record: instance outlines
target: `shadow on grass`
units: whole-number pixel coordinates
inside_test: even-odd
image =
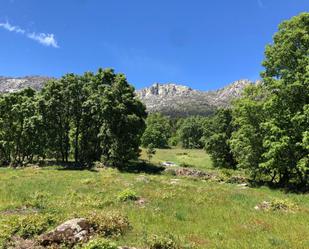
[[[85,171],[97,172],[99,171],[94,168],[94,165],[77,164],[74,162],[59,162],[51,160],[49,161],[45,161],[43,166],[42,164],[40,167],[48,167],[52,166],[61,171],[62,170],[82,171],[86,170]]]
[[[256,181],[250,180],[252,181],[249,181],[251,189],[252,188],[256,188],[267,187],[274,190],[278,190],[282,191],[286,193],[303,194],[309,193],[309,186],[305,186],[298,184],[293,184],[291,183],[285,186],[279,185],[281,184],[265,181]]]
[[[146,161],[141,160],[139,161],[132,161],[130,162],[125,166],[117,169],[122,172],[133,173],[139,173],[156,174],[160,174],[165,168],[162,166],[158,166],[151,163],[146,162]]]

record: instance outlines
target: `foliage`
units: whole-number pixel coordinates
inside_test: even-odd
[[[31,214],[33,215],[29,215],[22,217],[17,217],[12,220],[10,220],[6,227],[8,228],[7,234],[10,234],[10,236],[16,235],[21,237],[25,239],[30,238],[36,235],[39,235],[46,231],[53,225],[55,224],[55,220],[52,216],[48,215],[47,215]]]
[[[26,162],[32,163],[34,156],[43,156],[45,142],[44,129],[42,122],[42,117],[38,111],[37,107],[35,91],[29,88],[15,93],[5,94],[0,96],[0,163],[5,165],[9,164],[16,165]]]
[[[245,89],[242,97],[234,102],[232,112],[233,119],[232,124],[235,130],[232,134],[229,142],[231,149],[239,168],[248,169],[251,175],[255,180],[258,175],[260,175],[265,171],[258,166],[262,161],[262,154],[264,153],[263,142],[263,137],[264,131],[260,124],[265,121],[265,114],[263,108],[264,103],[267,96],[265,87],[262,84],[249,86]]]
[[[124,233],[130,229],[130,224],[127,217],[124,216],[119,213],[115,212],[94,212],[94,213],[89,214],[88,219],[92,224],[97,234],[107,237],[116,237],[124,234]]]
[[[146,116],[145,107],[134,95],[134,88],[127,81],[123,74],[115,74],[112,69],[100,70],[95,74],[88,72],[81,76],[73,74],[67,74],[58,80],[53,80],[47,83],[41,92],[37,93],[31,89],[26,89],[16,93],[11,93],[0,96],[0,163],[18,165],[32,162],[34,158],[54,158],[67,163],[73,156],[76,166],[90,166],[96,161],[102,159],[104,163],[120,167],[131,159],[138,159],[140,140],[145,128],[145,120]]]
[[[287,199],[275,199],[270,202],[270,209],[273,211],[282,211],[280,210],[287,211],[292,211],[297,209],[297,207],[294,203]]]
[[[150,114],[146,120],[146,127],[147,127],[142,137],[142,146],[147,147],[151,144],[156,148],[164,148],[168,147],[168,143],[169,139],[171,136],[171,127],[169,119],[165,116],[159,113],[153,113],[155,114]]]
[[[166,237],[155,235],[148,241],[149,247],[151,249],[178,249],[180,248],[177,243],[176,243],[174,238],[172,236]]]
[[[116,249],[118,248],[116,244],[105,239],[101,238],[96,238],[98,239],[94,239],[87,243],[82,249]]]
[[[265,59],[263,63],[265,70],[262,74],[263,80],[261,84],[247,87],[240,99],[235,101],[231,110],[219,110],[205,125],[204,135],[205,149],[211,156],[215,166],[219,166],[231,168],[243,168],[248,170],[254,179],[272,182],[284,187],[292,185],[304,190],[309,184],[309,129],[309,38],[309,13],[303,13],[279,25],[279,30],[274,37],[274,43],[267,46],[265,52]]]
[[[232,118],[232,114],[231,110],[227,109],[221,109],[216,112],[215,116],[214,116],[206,122],[204,129],[204,135],[203,139],[205,144],[205,149],[211,156],[213,160],[214,166],[219,167],[232,168],[236,168],[236,162],[230,148],[230,139],[233,131]]]
[[[137,200],[138,198],[138,197],[135,191],[134,191],[130,189],[126,189],[124,190],[118,194],[118,200],[123,201],[133,200]]]
[[[271,93],[264,106],[264,111],[267,116],[267,120],[261,124],[265,132],[263,140],[263,146],[265,150],[263,154],[263,162],[260,166],[273,175],[273,180],[284,186],[293,183],[303,186],[309,183],[309,170],[308,157],[309,151],[306,147],[306,138],[309,126],[308,119],[309,89],[309,13],[303,13],[287,21],[283,22],[279,27],[279,31],[274,35],[274,43],[267,46],[265,53],[265,59],[263,63],[265,70],[262,74],[264,83],[267,90]]]
[[[156,151],[153,144],[151,144],[153,143],[149,144],[146,151],[149,162],[150,162],[151,158],[155,155]]]
[[[203,148],[203,143],[202,139],[203,135],[203,128],[205,120],[205,118],[197,116],[193,117],[191,117],[183,119],[180,120],[178,125],[179,127],[177,132],[179,141],[181,144],[183,148],[191,148],[189,149],[198,148]]]

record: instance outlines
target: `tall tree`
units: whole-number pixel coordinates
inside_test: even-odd
[[[101,139],[102,152],[104,161],[115,166],[121,167],[131,159],[137,159],[139,152],[139,146],[141,141],[141,137],[145,129],[145,120],[146,116],[145,107],[135,96],[134,89],[127,81],[123,74],[117,74],[114,79],[112,85],[104,87],[104,97],[101,104],[103,108],[103,121],[99,135]]]
[[[213,117],[206,122],[204,132],[204,137],[203,137],[205,145],[205,149],[210,155],[213,160],[215,167],[236,168],[236,162],[234,157],[231,151],[230,144],[230,139],[233,131],[232,120],[232,114],[231,110],[227,109],[219,109]]]
[[[231,138],[229,142],[232,152],[238,164],[238,167],[248,169],[254,179],[260,175],[268,174],[271,175],[271,172],[265,172],[265,169],[258,166],[262,161],[262,156],[264,152],[263,144],[264,132],[261,123],[265,121],[266,117],[263,108],[264,102],[268,95],[263,84],[256,85],[248,86],[244,91],[242,97],[234,102],[232,110],[233,121],[232,122],[235,130],[232,134]]]
[[[274,35],[274,43],[267,46],[265,53],[265,59],[263,63],[265,70],[262,75],[266,88],[271,92],[271,96],[265,104],[264,109],[269,118],[262,124],[265,130],[265,135],[263,143],[266,151],[263,155],[264,161],[260,166],[265,168],[275,170],[280,184],[286,185],[292,181],[303,185],[308,183],[309,168],[308,159],[309,150],[304,143],[306,139],[309,127],[306,122],[307,110],[309,102],[309,13],[303,13],[287,21],[283,22],[279,27],[279,31]]]

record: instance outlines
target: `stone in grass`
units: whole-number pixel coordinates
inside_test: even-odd
[[[39,239],[40,244],[44,246],[47,246],[55,244],[62,244],[64,243],[73,245],[77,243],[87,241],[93,230],[90,223],[85,219],[83,218],[77,218],[66,221],[65,223],[64,223],[60,225],[50,232],[47,233],[40,236]]]
[[[187,168],[181,167],[177,168],[169,168],[164,171],[172,175],[177,176],[184,176],[201,178],[206,179],[213,179],[217,178],[217,175],[215,174],[202,171],[201,171],[194,169]]]
[[[142,208],[146,206],[145,205],[147,202],[145,198],[143,198],[139,197],[135,202],[138,206]]]

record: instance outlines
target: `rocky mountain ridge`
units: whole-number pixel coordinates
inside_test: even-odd
[[[172,83],[168,84],[162,84],[156,83],[151,86],[136,91],[138,97],[144,102],[147,107],[148,112],[160,112],[167,115],[174,116],[203,115],[208,115],[214,112],[215,109],[229,106],[232,100],[239,97],[246,86],[255,83],[248,80],[239,80],[221,89],[214,91],[203,91],[195,90],[189,87]]]
[[[52,77],[37,76],[33,76],[17,77],[16,78],[12,77],[6,77],[0,76],[0,93],[5,93],[14,92],[24,88],[30,87],[34,89],[34,90],[38,90],[42,89],[42,88],[47,81],[53,79]]]
[[[244,88],[254,82],[247,80],[239,80],[221,89],[214,91],[205,91],[195,90],[187,86],[175,84],[174,83],[162,84],[156,83],[151,86],[136,91],[136,94],[146,106],[149,113],[158,112],[171,116],[208,115],[214,112],[215,109],[229,106],[232,100],[240,96]],[[11,77],[0,77],[0,92],[5,93],[17,91],[26,87],[30,87],[36,90],[40,90],[49,79],[54,79],[50,77],[36,76],[28,76],[24,77],[15,78]]]

